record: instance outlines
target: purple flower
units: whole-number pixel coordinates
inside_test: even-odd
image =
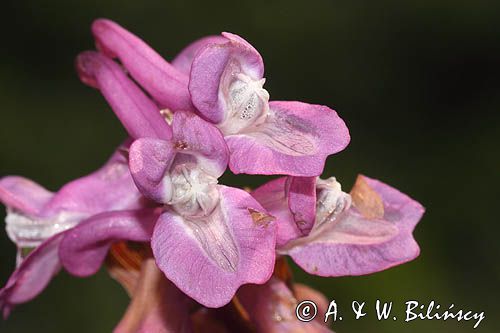
[[[151,244],[158,266],[177,287],[200,303],[210,307],[219,307],[229,302],[240,285],[248,283],[263,283],[268,280],[273,271],[275,256],[275,226],[261,205],[245,191],[217,184],[217,179],[225,171],[228,157],[226,145],[220,132],[212,125],[191,113],[178,111],[174,115],[172,123],[173,137],[171,141],[146,138],[137,140],[132,145],[130,151],[130,170],[137,185],[146,196],[164,205],[164,210],[159,218],[152,236]]]
[[[269,94],[263,87],[265,81],[263,77],[264,69],[262,58],[253,46],[237,35],[224,32],[221,37],[207,37],[190,46],[173,61],[179,70],[167,62],[141,40],[112,21],[98,20],[93,23],[93,31],[99,49],[105,54],[119,59],[133,78],[152,96],[161,107],[173,110],[188,110],[197,112],[205,119],[215,124],[222,132],[227,142],[230,153],[229,166],[234,173],[265,174],[284,174],[296,176],[316,176],[321,173],[327,156],[345,148],[350,139],[347,127],[334,111],[327,107],[299,102],[269,101]]]
[[[78,56],[77,65],[82,80],[100,89],[132,137],[141,137],[132,144],[129,154],[130,170],[137,186],[144,195],[165,207],[153,231],[151,244],[158,266],[172,282],[188,295],[206,306],[218,307],[228,303],[240,285],[247,283],[264,283],[270,276],[274,267],[275,249],[275,227],[267,213],[253,197],[245,191],[216,184],[226,169],[228,161],[227,146],[219,129],[190,112],[178,111],[173,114],[173,119],[159,118],[165,129],[154,130],[152,125],[158,121],[159,110],[146,101],[147,97],[124,74],[117,64],[99,53],[87,52]],[[69,248],[78,242],[68,241],[68,249],[60,253],[67,258],[65,268],[78,274],[77,270],[70,268],[72,262],[79,261],[70,254],[82,255]],[[81,248],[89,248],[86,244],[93,239],[82,240]],[[75,238],[82,232],[74,229]]]
[[[145,201],[134,185],[127,166],[127,161],[122,152],[123,145],[101,169],[89,175],[71,182],[62,187],[57,193],[50,192],[30,180],[16,176],[3,177],[0,181],[0,201],[7,206],[7,230],[10,237],[18,247],[18,267],[12,275],[4,288],[0,290],[0,308],[6,317],[13,306],[30,300],[40,293],[59,270],[60,266],[58,255],[58,248],[65,230],[71,229],[82,221],[94,215],[111,210],[132,209],[144,206]],[[26,258],[22,258],[21,252],[35,248]]]
[[[342,192],[340,185],[333,177],[323,181],[314,177],[304,178],[282,178],[274,180],[255,190],[252,194],[277,220],[278,229],[277,244],[278,253],[289,256],[308,273],[323,276],[340,276],[369,274],[402,264],[417,257],[420,249],[412,236],[413,230],[424,212],[424,208],[417,202],[395,189],[379,181],[360,175],[350,194]]]
[[[264,332],[332,332],[320,321],[300,323],[293,312],[299,299],[312,297],[324,309],[328,304],[324,296],[306,287],[294,285],[284,259],[276,261],[276,255],[288,255],[308,273],[323,276],[336,276],[369,274],[412,260],[420,253],[411,233],[425,211],[420,204],[398,191],[376,180],[360,176],[350,194],[343,192],[335,178],[319,179],[327,157],[345,148],[351,138],[343,120],[329,107],[298,102],[272,101],[265,87],[263,57],[243,38],[230,33],[205,37],[189,45],[170,64],[141,40],[112,21],[96,20],[92,27],[99,52],[87,51],[77,56],[76,67],[81,81],[101,92],[130,136],[103,168],[86,177],[71,182],[55,194],[22,177],[0,178],[0,199],[7,207],[7,232],[19,249],[17,269],[0,292],[0,308],[6,316],[14,305],[27,301],[41,292],[61,267],[79,277],[93,275],[106,262],[111,275],[123,285],[133,300],[115,332],[186,332],[211,330],[232,331],[242,328]],[[218,183],[228,166],[235,173],[262,174],[284,174],[288,176],[271,181],[251,193]],[[26,250],[32,250],[28,256],[22,256]]]

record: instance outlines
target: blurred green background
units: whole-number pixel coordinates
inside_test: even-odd
[[[485,311],[487,317],[477,332],[499,332],[500,298],[499,236],[500,174],[500,40],[499,1],[334,1],[330,0],[232,1],[17,1],[2,1],[2,46],[0,54],[0,175],[17,174],[31,178],[52,190],[99,167],[126,135],[98,92],[79,83],[72,62],[79,52],[94,47],[89,28],[93,18],[104,17],[114,19],[143,38],[169,60],[189,42],[204,35],[228,31],[242,35],[260,51],[266,63],[266,87],[274,100],[298,100],[328,105],[336,109],[348,125],[353,140],[345,151],[329,159],[324,176],[335,175],[348,190],[359,173],[380,179],[411,195],[426,207],[428,211],[414,233],[423,251],[414,262],[371,276],[327,279],[306,276],[297,269],[296,278],[318,288],[347,311],[352,300],[365,300],[372,309],[374,300],[394,301],[399,321],[377,322],[373,312],[358,322],[348,315],[334,327],[337,332],[472,332],[473,322],[425,321],[403,322],[404,301],[414,299],[424,302],[435,300],[446,308],[453,302],[457,308]],[[110,332],[128,304],[127,295],[103,271],[96,276],[82,280],[60,273],[40,297],[16,308],[8,321],[0,321],[0,332]],[[4,232],[0,237],[0,283],[6,282],[14,266],[15,249]],[[225,176],[225,184],[259,186],[266,177]]]

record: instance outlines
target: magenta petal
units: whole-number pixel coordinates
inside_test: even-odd
[[[83,277],[91,275],[97,272],[104,260],[112,243],[117,241],[124,240],[142,242],[146,242],[150,241],[154,225],[159,215],[152,209],[144,209],[142,210],[118,211],[101,213],[90,218],[84,221],[74,228],[66,232],[59,249],[59,255],[62,264],[67,271],[74,275]]]
[[[172,196],[172,186],[169,177],[165,177],[174,159],[176,152],[171,142],[156,139],[144,138],[135,141],[130,147],[129,156],[129,165],[132,176],[137,186],[142,193],[149,198],[157,202],[164,203],[169,202]]]
[[[117,150],[106,164],[98,170],[84,177],[75,180],[63,186],[47,204],[43,211],[44,215],[51,215],[62,212],[77,212],[91,216],[106,211],[128,209],[135,209],[143,207],[145,203],[141,194],[137,189],[132,179],[127,163],[127,159],[121,149],[128,146],[123,146]]]
[[[133,81],[126,76],[121,67],[110,59],[96,52],[90,51],[81,53],[77,58],[76,63],[78,72],[82,81],[100,90],[121,122],[128,132],[134,138],[149,137],[167,139],[171,138],[171,129],[160,113],[158,107],[137,87]]]
[[[419,253],[419,247],[412,235],[413,230],[425,210],[420,204],[406,195],[391,187],[378,181],[364,177],[369,186],[380,195],[384,204],[385,213],[382,219],[367,219],[353,207],[338,217],[338,220],[333,223],[327,223],[312,231],[309,236],[292,241],[279,251],[291,256],[296,263],[309,273],[322,276],[339,276],[371,274],[410,261],[417,257]]]
[[[64,233],[60,233],[50,238],[44,242],[27,256],[18,268],[14,272],[9,279],[5,287],[0,290],[0,309],[3,313],[4,317],[8,316],[11,310],[15,305],[29,301],[40,294],[60,268],[60,264],[57,249]]]
[[[221,44],[227,42],[227,39],[221,36],[213,35],[215,36],[209,36],[203,37],[193,42],[186,47],[180,52],[177,55],[171,62],[171,65],[175,67],[178,70],[188,75],[190,75],[191,65],[198,51],[204,47],[211,44]]]
[[[314,224],[316,217],[316,177],[289,177],[288,200],[289,208],[299,229],[300,229],[303,235],[308,235]]]
[[[172,124],[174,145],[179,153],[192,155],[197,161],[197,165],[215,178],[219,177],[223,174],[227,167],[229,156],[228,148],[220,131],[215,126],[192,113],[188,112],[175,112]]]
[[[304,333],[323,333],[332,332],[329,328],[318,321],[320,319],[307,322],[302,322],[298,320],[295,314],[296,305],[303,300],[297,300],[286,284],[273,276],[268,282],[262,285],[251,285],[243,286],[238,292],[238,298],[248,314],[252,323],[256,326],[258,332],[273,333],[289,332]],[[318,312],[318,316],[324,316],[324,313]]]
[[[13,209],[21,211],[31,215],[39,214],[42,209],[52,197],[53,193],[49,191],[32,181],[23,177],[15,176],[7,176],[0,179],[0,200],[4,205]]]
[[[97,19],[92,26],[92,31],[96,40],[96,44],[100,51],[109,56],[118,58],[131,75],[162,107],[166,107],[175,110],[193,110],[188,89],[188,76],[173,67],[143,41],[116,23],[106,19]]]
[[[230,150],[230,168],[234,173],[261,174],[284,174],[294,176],[319,176],[323,170],[326,157],[343,150],[349,142],[350,138],[348,130],[344,122],[335,111],[325,106],[315,105],[298,102],[276,102],[270,102],[270,113],[264,123],[256,125],[241,134],[225,136]]]
[[[247,42],[240,37],[226,33],[222,35],[228,40],[223,44],[214,44],[208,45],[198,52],[192,63],[189,84],[189,89],[193,103],[200,113],[208,120],[214,123],[219,123],[223,121],[226,114],[226,110],[225,102],[221,96],[220,89],[225,89],[225,85],[233,75],[240,72],[244,73],[255,80],[261,79],[264,72],[264,67],[262,58],[258,52]]]
[[[282,247],[291,240],[301,237],[303,234],[296,224],[287,204],[287,199],[285,190],[287,181],[286,177],[276,179],[272,180],[254,190],[251,194],[270,214],[276,218],[277,232],[277,247]]]
[[[219,185],[221,202],[211,216],[202,218],[184,218],[169,210],[161,215],[155,228],[152,240],[152,249],[158,265],[168,279],[175,283],[179,289],[203,305],[210,307],[220,307],[228,303],[241,285],[248,283],[263,283],[269,279],[274,268],[275,252],[275,225],[272,221],[256,219],[253,214],[267,213],[246,191]]]

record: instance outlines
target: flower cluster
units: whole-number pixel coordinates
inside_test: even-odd
[[[226,332],[233,331],[282,332],[286,331],[329,332],[328,328],[320,322],[300,323],[292,314],[297,300],[306,296],[324,304],[324,298],[312,289],[292,282],[284,258],[288,256],[308,273],[325,277],[370,274],[409,261],[418,256],[420,250],[411,233],[425,210],[421,205],[404,194],[379,181],[360,175],[350,193],[344,192],[336,178],[320,179],[326,158],[344,149],[350,141],[348,129],[336,112],[328,107],[292,101],[270,101],[270,94],[264,87],[264,63],[258,51],[243,38],[230,33],[202,38],[187,47],[169,63],[139,38],[112,21],[101,19],[91,25],[98,51],[86,51],[77,56],[76,67],[82,82],[100,91],[130,135],[102,168],[87,176],[71,182],[54,193],[23,177],[9,176],[0,179],[0,199],[7,208],[6,226],[8,235],[18,245],[17,268],[0,293],[0,308],[6,317],[13,307],[38,295],[61,268],[74,275],[82,277],[95,274],[104,263],[112,276],[122,283],[133,299],[116,332],[180,332],[203,331]],[[228,168],[235,174],[283,175],[252,191],[221,185],[218,180]]]

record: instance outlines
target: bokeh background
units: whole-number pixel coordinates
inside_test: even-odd
[[[414,233],[423,251],[414,262],[370,276],[326,279],[308,277],[295,267],[296,279],[317,287],[347,311],[352,300],[366,300],[372,308],[374,300],[394,301],[399,321],[377,322],[372,311],[364,320],[354,321],[351,314],[335,325],[336,332],[472,332],[473,322],[403,321],[404,301],[414,299],[424,302],[435,300],[447,308],[452,302],[459,308],[486,312],[487,317],[477,332],[500,332],[499,283],[500,136],[500,3],[491,1],[335,1],[331,0],[171,1],[2,1],[2,35],[0,57],[0,175],[15,174],[27,176],[53,190],[72,179],[88,173],[100,166],[125,136],[125,132],[98,92],[80,83],[73,68],[73,60],[80,51],[93,48],[89,25],[94,18],[103,17],[114,19],[146,40],[169,60],[189,42],[204,35],[228,31],[243,35],[262,53],[266,64],[266,87],[274,100],[299,100],[328,105],[336,109],[348,125],[353,140],[345,151],[329,159],[324,176],[335,175],[348,190],[359,173],[380,179],[402,190],[421,202],[428,210]],[[0,332],[110,332],[129,303],[126,294],[104,271],[86,279],[73,278],[64,273],[57,276],[43,294],[30,303],[18,307],[7,321],[0,321]],[[4,232],[0,237],[0,284],[6,281],[14,266],[15,249]],[[266,178],[225,176],[225,184],[259,186]]]

